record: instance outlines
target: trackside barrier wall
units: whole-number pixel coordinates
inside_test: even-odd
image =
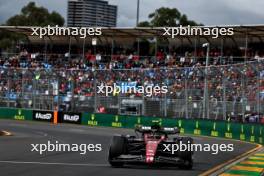
[[[32,120],[33,115],[33,111],[31,110],[20,109],[4,108],[0,108],[0,119],[7,119],[24,120]]]
[[[263,125],[259,124],[246,124],[224,121],[218,121],[198,119],[176,119],[168,118],[146,117],[140,117],[115,115],[103,114],[99,114],[83,113],[82,118],[82,125],[97,126],[113,127],[122,128],[133,128],[137,125],[142,125],[149,126],[153,124],[153,121],[156,121],[160,123],[160,125],[168,127],[178,127],[182,133],[207,136],[227,138],[256,143],[263,144]]]
[[[53,118],[57,112],[47,111],[28,110],[20,109],[0,108],[0,119],[31,120],[39,120],[48,122],[53,123],[58,120],[58,123],[69,123],[86,125],[93,126],[115,127],[118,128],[133,128],[137,125],[142,125],[149,126],[153,124],[153,121],[159,122],[161,126],[172,127],[178,127],[182,134],[190,134],[207,136],[218,137],[233,139],[251,142],[255,143],[264,144],[263,139],[264,136],[263,125],[259,124],[246,124],[224,121],[218,121],[199,119],[175,119],[169,118],[147,117],[124,116],[122,115],[98,114],[88,113],[72,113],[58,112],[58,118],[58,119]]]

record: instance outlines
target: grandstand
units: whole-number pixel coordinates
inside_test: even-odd
[[[4,26],[0,29],[24,35],[28,38],[28,43],[20,43],[9,52],[1,51],[0,64],[0,106],[46,110],[53,110],[58,108],[64,111],[81,112],[98,112],[101,106],[105,108],[105,113],[180,118],[205,118],[257,122],[264,122],[264,47],[263,43],[264,33],[264,26],[227,26],[234,28],[235,35],[231,37],[222,36],[217,39],[201,36],[188,36],[172,39],[162,36],[162,28],[102,28],[103,35],[96,38],[98,44],[92,45],[93,38],[80,39],[79,37],[67,36],[50,36],[43,39],[32,36],[30,27],[14,27]],[[97,93],[97,86],[102,84],[111,85],[118,83],[134,83],[138,85],[168,85],[168,94],[155,94],[149,97],[143,94],[113,94],[109,96]],[[209,55],[209,66],[205,67],[206,52],[202,47],[202,43],[210,43],[211,49]]]

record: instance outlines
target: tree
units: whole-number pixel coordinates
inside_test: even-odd
[[[150,23],[154,26],[175,26],[177,25],[177,21],[180,19],[181,15],[181,13],[175,8],[172,9],[163,7],[158,9],[153,13],[149,14],[149,18],[151,19]]]
[[[179,25],[186,26],[190,25],[191,26],[203,26],[203,24],[199,23],[201,24],[199,24],[192,20],[189,20],[186,14],[183,14],[180,19],[179,21]]]
[[[162,27],[166,26],[175,27],[181,25],[185,26],[189,25],[194,26],[201,25],[203,24],[198,24],[194,21],[188,19],[187,15],[183,14],[183,16],[178,9],[174,8],[170,8],[162,7],[163,8],[156,9],[154,13],[149,14],[149,16],[150,22],[146,21],[139,23],[139,25],[137,26],[144,27],[149,26],[158,27]]]
[[[138,25],[138,27],[150,27],[151,26],[149,22],[147,21],[142,21],[144,22],[140,22]]]
[[[63,26],[65,21],[63,17],[58,13],[53,11],[53,12],[50,13],[47,8],[41,7],[37,7],[35,3],[36,2],[30,2],[29,4],[22,8],[21,13],[12,17],[7,20],[6,25],[13,26],[45,26],[49,25],[53,26],[57,25],[59,26]]]
[[[47,8],[36,6],[35,2],[29,2],[27,5],[22,8],[20,13],[9,18],[4,25],[13,26],[45,26],[49,25],[53,26],[57,25],[59,26],[63,26],[65,22],[64,18],[58,13],[54,11],[50,13]],[[2,30],[1,32],[0,30],[0,47],[5,49],[10,47],[12,42],[15,41],[24,41],[26,40],[25,36],[17,34]]]

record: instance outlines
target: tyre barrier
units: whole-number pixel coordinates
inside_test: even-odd
[[[133,128],[137,125],[142,125],[149,126],[153,124],[153,121],[157,121],[161,125],[169,127],[178,127],[183,135],[185,133],[188,134],[199,135],[224,138],[233,139],[250,142],[254,143],[263,144],[263,125],[259,124],[237,123],[238,122],[208,120],[202,119],[190,119],[168,118],[137,116],[112,115],[110,114],[83,113],[67,112],[59,112],[22,109],[4,108],[0,108],[0,119],[30,120],[37,121],[42,121],[56,124],[59,123],[69,123],[82,125],[97,126],[109,127],[124,128]]]

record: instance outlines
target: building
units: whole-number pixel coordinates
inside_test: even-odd
[[[117,6],[111,5],[109,5],[107,1],[97,0],[68,0],[68,15],[67,20],[69,28],[70,27],[86,27],[95,26],[112,27],[116,27],[117,19]]]

